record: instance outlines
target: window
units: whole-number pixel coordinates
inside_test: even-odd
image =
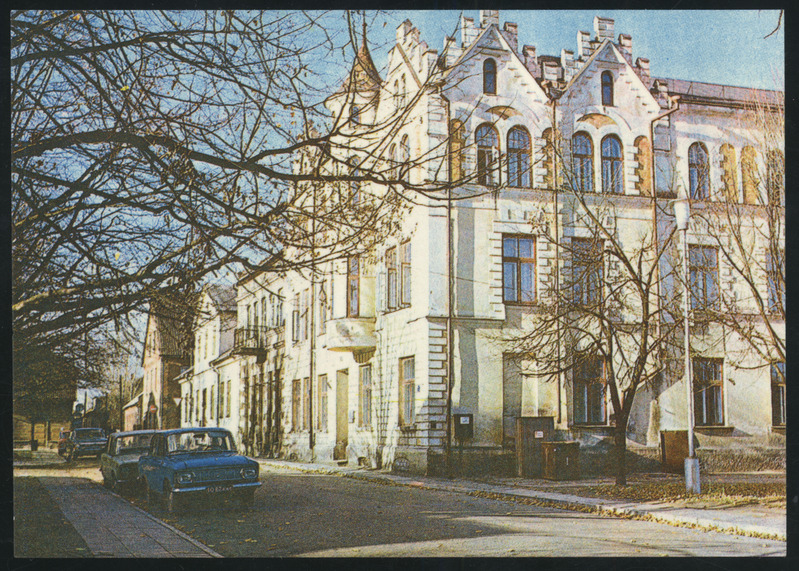
[[[310,425],[310,399],[308,398],[310,390],[310,378],[304,378],[302,384],[302,393],[301,397],[302,407],[302,429],[307,430]]]
[[[231,380],[228,380],[226,385],[225,416],[229,418],[231,415]]]
[[[307,289],[302,292],[301,302],[300,325],[300,330],[301,340],[305,341],[308,337],[309,331],[309,293]]]
[[[723,143],[720,148],[720,152],[722,157],[721,163],[723,192],[724,198],[727,202],[734,203],[738,202],[737,162],[735,148],[728,143]]]
[[[326,330],[326,322],[328,318],[328,309],[329,307],[327,293],[327,282],[322,279],[319,290],[319,317],[318,334],[321,335],[325,334]]]
[[[716,249],[712,247],[696,246],[689,246],[689,265],[691,300],[692,309],[700,311],[706,309],[716,308],[718,303],[718,254]]]
[[[705,359],[697,358],[692,360],[693,372],[694,396],[694,406],[695,422],[697,426],[720,426],[724,424],[722,374],[722,361],[717,359]]]
[[[398,306],[398,293],[397,289],[398,285],[397,256],[396,247],[387,249],[386,254],[387,284],[387,306],[389,310],[396,309]]]
[[[785,280],[785,252],[781,250],[776,253],[768,253],[766,269],[768,284],[768,309],[771,313],[780,314],[784,314],[786,301]]]
[[[353,180],[349,182],[347,199],[351,202],[352,205],[357,205],[360,201],[360,190],[361,182]],[[361,171],[359,168],[359,158],[352,158],[349,160],[350,170],[350,175],[354,177],[358,177],[362,175]]]
[[[406,77],[404,73],[400,78],[399,95],[399,107],[401,108],[405,107],[406,103]]]
[[[460,180],[464,177],[463,166],[463,152],[465,133],[463,122],[458,120],[453,120],[450,126],[450,182],[455,182]]]
[[[401,107],[400,102],[400,94],[399,81],[395,79],[394,85],[394,89],[393,93],[394,97],[394,103],[396,108],[400,108]]]
[[[360,110],[359,106],[353,104],[350,109],[350,119],[351,123],[356,125],[360,123]]]
[[[638,180],[635,183],[635,187],[642,196],[652,196],[652,150],[649,138],[645,136],[638,136],[635,140],[637,168],[634,170]]]
[[[614,106],[614,81],[613,74],[609,71],[604,71],[601,75],[601,91],[602,105],[607,106]]]
[[[477,154],[477,175],[479,184],[487,186],[494,186],[499,182],[495,180],[496,164],[499,152],[497,133],[491,125],[485,124],[478,127],[476,132]]]
[[[400,385],[400,426],[411,426],[415,421],[415,408],[414,404],[415,392],[415,364],[414,357],[401,358],[399,363]]]
[[[392,144],[389,148],[388,157],[389,155],[389,162],[388,175],[389,179],[397,179],[398,177],[397,159],[396,152],[396,144]]]
[[[407,307],[411,305],[411,249],[410,242],[406,241],[400,245],[401,283],[400,305],[403,307]]]
[[[590,239],[578,239],[572,238],[572,280],[573,304],[587,306],[599,302],[601,298],[603,275],[603,259],[600,247]]]
[[[709,199],[709,166],[707,150],[703,144],[699,143],[694,143],[689,147],[688,156],[690,195],[690,199],[705,200]]]
[[[410,151],[408,135],[404,135],[401,139],[400,144],[400,155],[399,159],[401,164],[400,169],[399,176],[403,181],[409,182],[409,171]]]
[[[786,389],[785,362],[778,362],[771,365],[771,385],[772,407],[772,426],[785,426],[786,422]]]
[[[747,146],[742,149],[741,156],[741,170],[744,204],[758,204],[759,200],[757,158],[757,152],[752,146]]]
[[[360,367],[359,402],[359,424],[363,427],[371,427],[372,390],[372,370],[371,365],[364,365]]]
[[[496,94],[497,78],[496,61],[490,58],[489,58],[483,61],[483,90],[485,94]]]
[[[299,379],[295,379],[292,383],[292,431],[298,431],[301,429],[300,425],[301,403],[301,382]]]
[[[514,187],[522,187],[527,188],[531,186],[530,181],[530,137],[526,130],[520,127],[514,127],[509,131],[508,138],[508,185]]]
[[[574,408],[574,424],[606,424],[606,406],[604,372],[604,361],[597,357],[592,357],[575,364],[574,373],[574,396],[573,400]]]
[[[602,160],[602,189],[604,193],[619,194],[623,194],[622,145],[618,138],[612,135],[604,137],[601,144]]]
[[[784,156],[782,152],[778,150],[769,150],[767,153],[766,175],[766,184],[767,188],[769,205],[778,206],[784,202]]]
[[[579,132],[572,137],[572,150],[574,170],[574,176],[576,189],[580,192],[593,192],[593,145],[590,136],[583,132]]]
[[[503,301],[507,303],[521,303],[526,304],[533,303],[536,297],[535,276],[535,239],[528,236],[503,236]]]
[[[321,432],[327,432],[328,428],[328,384],[327,375],[323,374],[318,376],[317,397],[317,402],[316,419],[317,417],[316,429]]]
[[[292,340],[297,343],[300,339],[300,303],[299,292],[296,292],[294,298],[294,307],[292,311]]]
[[[347,295],[347,317],[359,317],[359,256],[348,257]]]

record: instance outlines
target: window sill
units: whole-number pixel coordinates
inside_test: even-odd
[[[404,305],[394,308],[390,308],[383,310],[383,314],[385,315],[394,313],[410,307],[410,304],[406,305]]]
[[[510,307],[535,307],[539,304],[537,301],[529,302],[519,302],[509,301],[503,300],[503,304]]]
[[[409,433],[414,432],[418,429],[417,428],[415,424],[413,425],[408,425],[400,426],[400,431],[404,433]]]
[[[777,434],[785,435],[786,433],[786,426],[784,425],[777,425],[771,427],[771,432]]]
[[[696,426],[694,430],[699,433],[717,436],[732,436],[735,429],[733,426],[719,425],[707,425],[705,426]]]

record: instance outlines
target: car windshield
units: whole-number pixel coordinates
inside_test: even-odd
[[[173,434],[167,436],[167,453],[196,453],[210,451],[235,451],[235,444],[229,432],[221,431],[213,431],[202,430],[196,431]]]
[[[104,439],[105,435],[102,429],[88,429],[84,430],[79,430],[75,431],[75,439],[79,441],[90,440],[95,440]]]
[[[113,454],[134,453],[142,453],[148,450],[150,446],[150,442],[152,438],[153,434],[142,434],[138,435],[127,435],[116,438],[112,448]]]

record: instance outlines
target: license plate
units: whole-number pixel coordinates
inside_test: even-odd
[[[208,486],[210,487],[206,488],[206,492],[211,493],[228,492],[232,490],[232,486]]]

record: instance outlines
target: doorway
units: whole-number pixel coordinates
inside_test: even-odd
[[[336,443],[333,453],[333,459],[339,461],[347,461],[348,432],[348,407],[349,385],[349,377],[348,370],[337,370],[336,379]]]

